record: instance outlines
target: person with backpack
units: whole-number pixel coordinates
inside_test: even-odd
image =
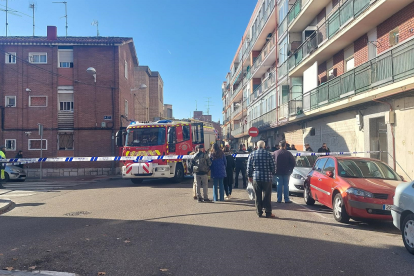
[[[212,162],[206,152],[205,154],[204,145],[198,145],[196,150],[197,152],[192,161],[192,169],[195,176],[196,190],[198,202],[210,202],[208,195],[208,172],[210,171],[210,167]],[[200,193],[201,185],[203,188],[203,197],[201,197],[201,191]]]

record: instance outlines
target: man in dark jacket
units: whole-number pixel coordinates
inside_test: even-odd
[[[23,153],[22,150],[19,150],[15,157],[15,158],[20,159],[24,158],[23,157]],[[21,164],[19,164],[15,165],[21,168],[23,168],[23,164],[19,163]]]
[[[313,151],[309,144],[307,143],[306,142],[305,147],[306,151],[310,152],[314,152]]]
[[[227,162],[226,167],[226,176],[223,181],[225,194],[226,194],[225,199],[226,200],[230,199],[232,192],[233,185],[233,181],[235,165],[235,161],[231,153],[230,154],[230,150],[229,146],[226,146],[224,151],[226,158]]]
[[[295,165],[295,159],[291,153],[286,150],[286,142],[282,140],[279,144],[281,148],[280,150],[273,152],[273,156],[275,164],[275,176],[273,181],[277,183],[277,202],[280,203],[282,202],[282,192],[283,192],[285,203],[291,203],[289,196],[289,179]]]
[[[192,161],[192,165],[193,171],[196,175],[196,191],[198,199],[198,202],[211,202],[208,198],[208,172],[210,171],[211,161],[207,153],[206,154],[203,145],[198,145],[197,152]],[[201,196],[200,189],[203,185],[203,199]]]
[[[246,189],[247,185],[246,168],[246,164],[247,158],[245,157],[236,157],[235,166],[235,188],[238,188],[239,174],[241,171],[243,182],[243,188]],[[237,153],[238,154],[247,154],[247,152],[243,150],[243,145],[240,145],[239,150]]]
[[[328,148],[326,143],[323,143],[322,147],[318,149],[318,153],[329,153],[330,151],[330,149]]]

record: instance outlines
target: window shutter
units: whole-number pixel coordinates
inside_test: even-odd
[[[59,50],[59,62],[73,62],[73,51],[71,50]]]
[[[73,102],[73,93],[62,93],[58,94],[59,96],[59,101],[62,102]]]

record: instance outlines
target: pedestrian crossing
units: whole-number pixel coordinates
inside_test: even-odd
[[[3,184],[4,189],[8,190],[19,191],[47,191],[58,190],[67,189],[82,184],[82,182],[8,182]],[[2,189],[1,191],[0,189],[0,195],[1,193]]]

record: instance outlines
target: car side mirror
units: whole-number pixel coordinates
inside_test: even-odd
[[[333,177],[333,172],[331,171],[327,171],[326,173],[326,177],[327,176],[331,178]]]

